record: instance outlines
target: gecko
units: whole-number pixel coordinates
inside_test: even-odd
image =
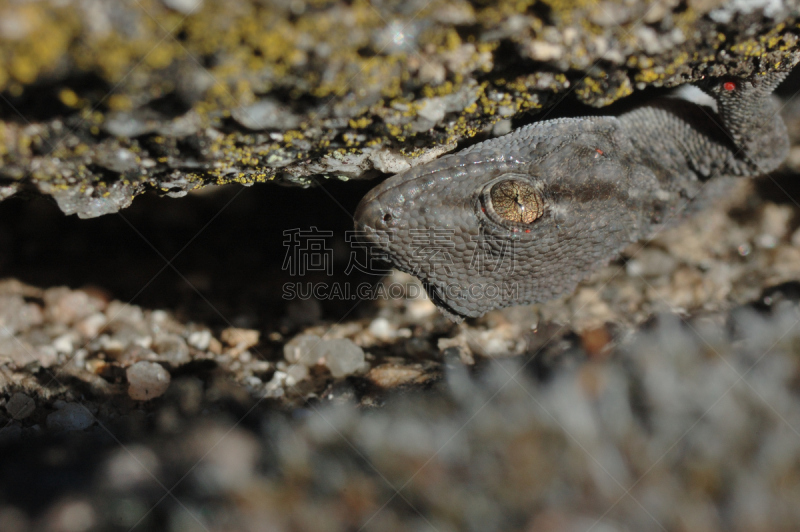
[[[503,136],[488,140],[392,176],[367,193],[356,208],[355,225],[373,247],[396,268],[419,278],[436,306],[453,321],[480,316],[495,308],[546,301],[573,292],[580,281],[618,256],[623,248],[674,224],[718,200],[736,179],[761,175],[776,169],[789,153],[789,138],[772,92],[788,73],[772,72],[748,78],[706,78],[694,84],[713,98],[716,109],[675,98],[660,98],[620,115],[553,119],[527,125]]]

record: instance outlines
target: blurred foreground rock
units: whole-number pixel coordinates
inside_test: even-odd
[[[416,360],[385,356],[388,348],[373,339],[367,359],[372,371],[345,380],[326,371],[322,359],[307,356],[326,340],[307,333],[255,366],[258,347],[237,354],[191,352],[193,361],[178,367],[141,360],[128,367],[127,380],[134,386],[133,370],[144,366],[175,375],[165,395],[152,401],[132,401],[119,385],[127,374],[116,369],[129,351],[163,328],[187,338],[197,326],[184,326],[162,313],[106,304],[104,313],[115,312],[104,333],[106,349],[92,339],[54,367],[0,365],[7,418],[0,432],[0,517],[5,531],[89,530],[404,531],[413,529],[540,532],[569,530],[710,531],[795,530],[800,523],[800,287],[795,283],[776,288],[752,304],[687,319],[666,313],[630,335],[582,333],[551,323],[530,334],[521,355],[481,359],[473,366],[465,365],[450,347],[441,355],[419,353]],[[367,323],[349,322],[330,330],[368,344]],[[1,290],[40,300],[34,289],[6,282]],[[15,338],[34,337],[46,344],[49,328],[16,331]],[[427,373],[429,380],[412,393],[404,384]],[[275,386],[260,386],[263,374],[283,375]],[[479,336],[480,325],[460,326],[462,333]],[[393,388],[394,394],[379,393],[375,385]]]

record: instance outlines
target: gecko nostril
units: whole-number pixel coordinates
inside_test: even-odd
[[[393,217],[392,217],[391,213],[386,213],[385,215],[384,213],[383,220],[386,224],[387,223],[391,222]]]

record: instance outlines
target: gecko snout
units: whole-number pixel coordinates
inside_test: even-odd
[[[384,231],[396,227],[399,217],[392,208],[381,203],[382,202],[369,201],[365,198],[359,203],[354,216],[355,224],[358,229],[370,229],[378,231]]]

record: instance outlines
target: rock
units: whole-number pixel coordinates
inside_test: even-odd
[[[308,378],[309,374],[309,370],[307,366],[300,364],[292,364],[286,368],[285,384],[288,386],[293,386],[299,382]]]
[[[81,320],[76,324],[75,329],[86,338],[94,338],[99,334],[107,322],[106,316],[101,312],[97,312],[92,314]]]
[[[5,407],[7,411],[14,419],[19,420],[24,419],[30,415],[35,410],[35,403],[33,399],[22,393],[17,392],[13,394],[7,402]]]
[[[111,301],[105,310],[106,316],[109,322],[113,322],[117,321],[122,322],[126,322],[130,325],[135,326],[144,325],[144,312],[140,307],[128,304],[118,301]]]
[[[29,327],[41,324],[43,319],[42,312],[38,305],[26,303],[22,297],[18,295],[0,295],[0,337],[7,336],[11,336],[18,332],[27,330]]]
[[[251,105],[234,109],[231,112],[232,117],[245,127],[252,130],[262,130],[267,129],[286,130],[296,128],[299,123],[299,118],[286,109],[281,106],[276,102],[269,100],[263,100]]]
[[[236,354],[240,353],[258,344],[260,336],[260,332],[256,330],[243,329],[239,328],[229,328],[222,331],[220,338],[228,345],[232,347],[232,351]]]
[[[251,480],[257,469],[255,465],[260,453],[261,445],[250,433],[236,427],[229,429],[222,426],[214,426],[203,430],[199,430],[194,434],[198,442],[205,442],[188,451],[191,455],[196,456],[195,461],[197,468],[192,471],[195,480],[203,489],[212,493],[227,490],[245,490],[250,484]]]
[[[47,416],[46,421],[47,427],[52,430],[61,431],[72,431],[83,430],[91,426],[94,422],[95,418],[88,408],[78,403],[66,403],[60,409],[53,412]]]
[[[139,166],[139,162],[136,155],[131,151],[121,147],[117,144],[109,144],[105,149],[100,151],[96,158],[98,164],[106,169],[120,174],[136,170]]]
[[[59,287],[46,290],[44,294],[44,299],[48,318],[54,321],[68,325],[102,309],[102,302],[98,299],[90,297],[86,292],[78,290],[73,291],[66,287]]]
[[[74,343],[75,339],[73,335],[75,333],[68,333],[60,336],[53,340],[52,346],[57,353],[62,353],[68,355],[72,353],[74,348]]]
[[[371,321],[368,329],[371,334],[380,340],[387,341],[393,339],[396,335],[397,332],[395,328],[388,319],[381,317]]]
[[[184,340],[181,336],[174,334],[164,334],[156,337],[152,347],[157,354],[156,361],[165,362],[174,368],[189,362],[191,360],[189,348]]]
[[[796,27],[800,16],[796,2],[773,0],[539,2],[536,6],[437,1],[421,12],[399,2],[365,8],[360,3],[242,0],[234,4],[196,0],[163,0],[149,3],[146,11],[114,0],[92,0],[79,9],[69,1],[11,3],[0,11],[0,44],[11,51],[0,58],[0,90],[30,123],[0,118],[0,199],[30,187],[53,197],[63,212],[86,218],[117,212],[146,190],[177,197],[202,186],[270,181],[288,185],[314,186],[319,175],[367,178],[423,159],[492,127],[499,117],[516,119],[531,111],[544,111],[564,99],[566,86],[575,88],[571,96],[593,106],[604,106],[630,94],[634,87],[669,87],[713,76],[745,76],[768,70],[788,70],[800,57]],[[387,150],[408,155],[407,160],[386,156]],[[61,149],[41,149],[56,142]],[[73,80],[92,73],[78,85]]]
[[[198,331],[192,331],[187,338],[187,342],[190,346],[195,348],[199,350],[204,350],[208,349],[211,342],[212,336],[210,331],[206,329]]]
[[[147,401],[158,397],[164,394],[168,389],[170,382],[170,375],[160,364],[152,362],[141,361],[134,364],[126,370],[126,376],[129,384],[128,393],[132,399],[142,401]]]
[[[6,338],[0,337],[0,362],[6,362],[17,368],[21,368],[31,364],[38,364],[42,367],[49,368],[57,359],[57,354],[55,349],[50,346],[45,345],[41,346],[34,346],[24,340],[17,338]]]
[[[317,349],[322,340],[319,336],[308,334],[302,334],[297,336],[284,345],[283,351],[285,360],[292,364],[298,363],[307,366],[312,366],[317,364],[320,360],[321,356]]]
[[[626,273],[631,276],[655,277],[669,274],[675,270],[679,263],[674,256],[658,249],[646,249],[637,253],[635,257],[626,263]]]
[[[55,531],[74,532],[89,532],[94,526],[97,517],[94,509],[89,501],[71,498],[61,501],[52,508],[44,518],[46,524],[43,529]]]
[[[424,372],[421,368],[413,367],[405,367],[392,364],[384,364],[373,368],[367,373],[366,377],[378,386],[388,389],[396,387],[407,383],[411,383],[424,376]]]
[[[319,353],[324,360],[333,377],[338,378],[344,377],[352,374],[362,369],[365,365],[365,357],[363,349],[355,344],[350,339],[335,339],[322,341],[314,350]]]
[[[109,456],[106,462],[104,476],[112,488],[118,490],[132,489],[138,486],[142,486],[153,480],[154,476],[159,473],[160,465],[158,457],[154,451],[143,445],[130,445],[118,450]]]

